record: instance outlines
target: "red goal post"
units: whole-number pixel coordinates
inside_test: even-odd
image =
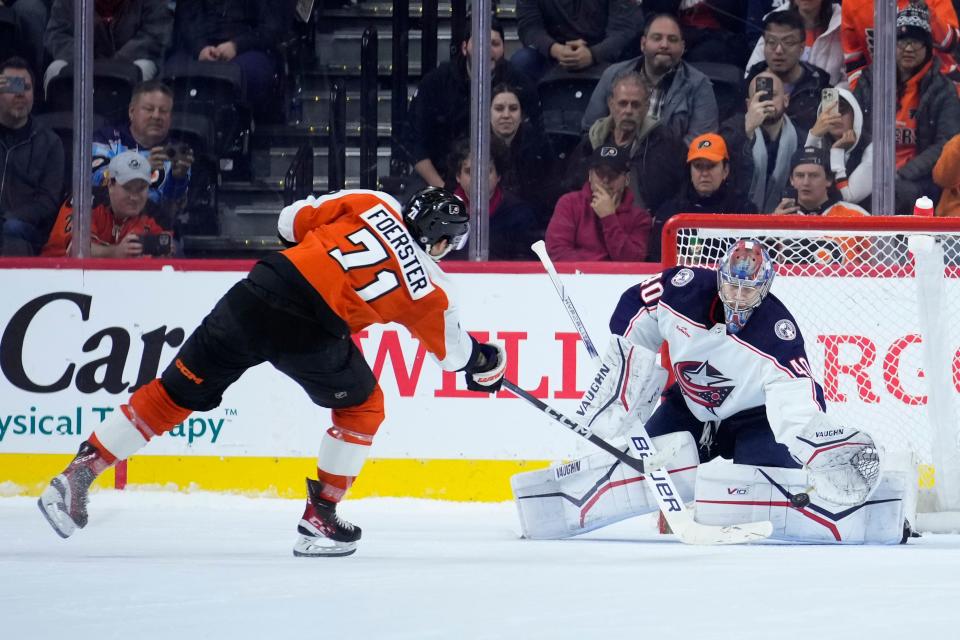
[[[790,309],[805,340],[809,364],[823,387],[829,414],[842,423],[869,431],[883,450],[887,465],[916,472],[919,489],[917,511],[934,514],[921,517],[921,528],[938,529],[960,527],[960,518],[946,514],[960,511],[960,219],[895,216],[841,217],[754,215],[683,215],[670,218],[663,231],[663,265],[714,267],[728,245],[737,237],[761,240],[777,264],[772,290]]]

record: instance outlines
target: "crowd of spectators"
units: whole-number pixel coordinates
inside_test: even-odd
[[[873,3],[858,0],[700,1],[646,1],[624,5],[615,1],[517,0],[518,29],[522,48],[506,61],[501,54],[502,33],[494,34],[495,74],[523,75],[534,87],[563,75],[596,78],[582,115],[579,142],[560,149],[570,132],[544,131],[527,85],[510,95],[495,91],[491,119],[495,143],[505,142],[511,152],[500,174],[516,196],[543,212],[545,198],[553,214],[526,236],[544,237],[557,260],[658,260],[661,229],[672,215],[685,212],[724,214],[864,215],[872,204],[874,150],[871,138]],[[897,100],[895,210],[888,213],[910,214],[918,196],[945,197],[936,215],[949,215],[960,207],[960,143],[947,144],[960,130],[959,75],[952,60],[958,37],[956,9],[949,1],[899,0],[896,20]],[[423,157],[437,157],[467,133],[467,108],[438,100],[433,78],[426,76],[415,101],[409,126],[412,165],[429,184],[453,184],[453,176],[419,170]],[[720,116],[716,67],[726,65],[741,75],[739,107]],[[525,142],[537,139],[536,145],[511,143],[511,134]],[[518,177],[536,166],[533,181]],[[423,107],[435,108],[433,118],[423,118]],[[503,254],[491,239],[491,256]],[[460,123],[451,122],[453,113],[463,113]],[[552,105],[543,103],[544,122]]]
[[[241,0],[94,0],[93,59],[136,80],[129,106],[116,104],[116,112],[123,115],[93,133],[91,179],[94,203],[93,255],[136,256],[155,253],[152,242],[143,247],[138,236],[160,234],[162,255],[177,250],[171,239],[185,221],[195,159],[193,148],[170,135],[175,93],[162,81],[164,69],[197,63],[238,67],[246,107],[255,118],[267,121],[280,110],[280,59],[276,49],[289,31],[294,9],[293,1]],[[17,47],[22,54],[0,63],[0,256],[64,255],[71,241],[72,207],[65,167],[71,149],[64,149],[62,139],[34,113],[35,102],[44,99],[51,104],[52,82],[72,68],[74,52],[74,0],[0,0],[0,6],[12,6],[19,27]],[[146,173],[146,182],[117,178],[116,158],[131,158],[130,152],[140,158],[136,174]],[[133,161],[123,164],[128,175]],[[71,91],[68,83],[58,91]]]
[[[557,260],[658,260],[661,229],[678,213],[829,215],[864,215],[872,206],[874,150],[871,132],[873,3],[857,0],[515,0],[520,49],[507,57],[504,26],[494,17],[490,35],[491,74],[490,259],[526,259],[528,243],[544,237]],[[162,80],[165,66],[199,62],[239,67],[252,113],[266,119],[275,106],[281,61],[276,48],[289,29],[294,3],[259,0],[95,0],[94,58],[132,65],[140,78],[125,117],[95,131],[91,182],[97,204],[118,217],[114,200],[127,185],[111,173],[113,161],[133,151],[149,172],[141,214],[168,234],[184,220],[196,159],[191,149],[170,134],[176,95]],[[57,251],[66,247],[60,223],[71,215],[59,138],[31,115],[37,76],[44,87],[71,65],[73,51],[73,0],[0,0],[14,6],[20,20],[24,55],[4,63],[0,77],[0,214],[3,219],[3,255],[37,255],[58,234]],[[896,65],[895,207],[890,213],[909,214],[917,197],[930,196],[940,216],[960,215],[960,74],[954,57],[960,40],[956,8],[951,0],[897,0]],[[450,57],[420,79],[397,144],[410,169],[405,194],[427,185],[448,187],[466,200],[474,170],[469,152],[471,57],[475,42],[468,22]],[[559,129],[538,87],[567,78],[587,88],[577,124]],[[721,83],[741,77],[734,109],[718,109]],[[131,255],[134,239],[108,255]]]

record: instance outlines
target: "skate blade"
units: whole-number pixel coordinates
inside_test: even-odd
[[[357,542],[339,542],[324,538],[309,537],[301,535],[298,539],[293,549],[293,555],[297,557],[341,557],[353,554],[356,550]]]
[[[37,502],[39,509],[49,524],[59,536],[65,539],[71,536],[76,530],[76,525],[67,514],[60,506],[62,504],[56,491],[50,487],[41,496]],[[56,495],[55,499],[47,493],[52,490]]]

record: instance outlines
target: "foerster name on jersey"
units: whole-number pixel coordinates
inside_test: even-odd
[[[360,217],[366,221],[372,229],[394,253],[401,268],[405,285],[413,299],[420,299],[435,289],[417,255],[414,241],[405,226],[394,216],[382,208],[378,207],[360,214]]]

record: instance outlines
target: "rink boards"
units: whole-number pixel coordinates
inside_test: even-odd
[[[53,262],[0,262],[0,495],[35,493],[66,463],[81,441],[138,386],[154,378],[220,296],[246,273],[250,262],[182,262],[164,266],[152,261],[100,261],[87,262],[87,270]],[[378,377],[386,399],[387,416],[352,496],[426,497],[459,500],[503,500],[509,498],[510,475],[592,452],[590,446],[505,391],[492,398],[465,391],[462,374],[442,372],[403,327],[391,325],[363,331],[354,338]],[[293,497],[303,495],[303,476],[313,475],[319,437],[330,424],[328,411],[312,405],[300,388],[266,364],[248,371],[226,394],[217,410],[195,414],[150,445],[102,483],[234,491]],[[571,415],[594,370],[550,282],[537,263],[447,264],[466,328],[480,340],[499,339],[508,351],[508,377],[561,411]],[[910,426],[915,451],[929,451],[920,340],[875,314],[812,332],[804,330],[810,306],[796,303],[800,294],[825,300],[839,286],[847,301],[870,297],[869,282],[777,278],[773,291],[793,307],[817,378],[825,368],[833,372],[823,382],[831,413],[868,416],[881,412],[886,423]],[[653,264],[561,265],[562,278],[598,348],[605,349],[608,317],[622,292],[658,268]],[[922,465],[919,480],[922,490],[934,486],[932,467]],[[880,445],[896,444],[896,432],[876,431]],[[960,393],[960,367],[952,368],[951,392]],[[853,344],[872,345],[875,358],[853,348]],[[960,363],[960,345],[949,343],[949,353]]]
[[[155,377],[219,297],[246,273],[250,262],[184,262],[169,266],[143,262],[95,261],[95,268],[23,268],[37,263],[7,263],[19,268],[0,269],[0,369],[0,494],[34,494],[67,462],[81,441],[139,385]],[[443,373],[402,326],[371,327],[354,338],[379,378],[386,399],[387,417],[377,436],[370,459],[351,495],[428,497],[458,500],[503,500],[509,497],[508,478],[515,473],[586,453],[589,446],[506,392],[492,398],[465,391],[462,374]],[[314,473],[316,450],[330,413],[312,404],[297,385],[265,364],[248,371],[226,394],[217,410],[195,414],[132,458],[117,479],[109,472],[99,482],[259,493],[292,497],[303,494],[303,477]],[[481,340],[498,339],[506,345],[511,363],[508,376],[557,408],[571,412],[593,370],[549,280],[536,264],[479,266],[462,263],[449,266],[466,329]],[[563,276],[589,330],[599,344],[606,342],[608,316],[623,290],[657,267],[645,264],[612,266]]]

